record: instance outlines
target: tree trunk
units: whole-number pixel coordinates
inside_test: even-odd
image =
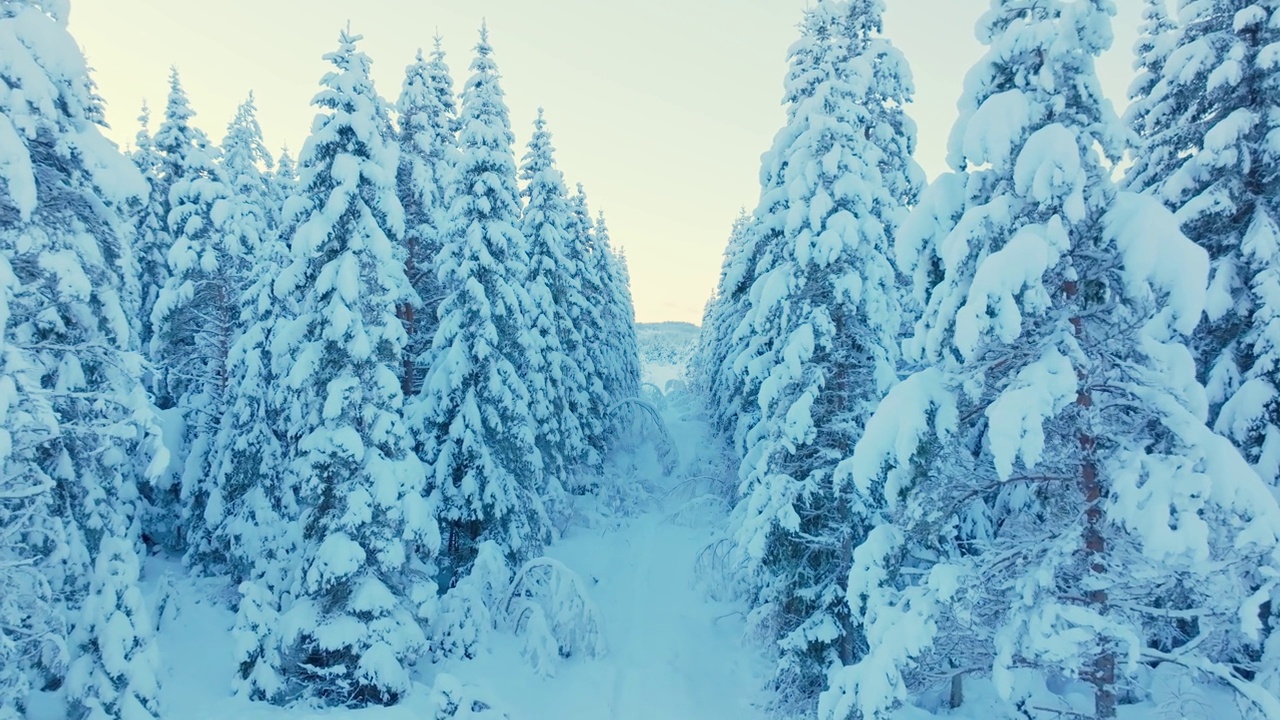
[[[1086,379],[1082,371],[1080,379],[1082,384],[1076,403],[1081,412],[1081,425],[1078,439],[1082,456],[1079,486],[1085,505],[1085,526],[1082,536],[1087,573],[1099,578],[1106,573],[1106,542],[1101,530],[1104,519],[1102,504],[1102,488],[1095,457],[1097,439],[1084,417],[1093,406],[1093,399],[1085,384]],[[1101,720],[1109,720],[1116,717],[1115,674],[1115,659],[1114,650],[1109,639],[1100,638],[1100,651],[1081,675],[1094,686],[1095,702],[1095,717]],[[1108,602],[1108,593],[1099,588],[1084,594],[1088,601],[1103,613]],[[1083,319],[1074,316],[1070,321],[1077,337],[1083,339]],[[1075,282],[1066,282],[1063,287],[1067,297],[1073,299],[1077,296],[1078,286]]]
[[[414,346],[413,342],[415,330],[415,318],[413,306],[405,302],[398,309],[397,314],[404,325],[409,341],[405,349],[402,364],[402,393],[407,398],[413,394],[416,381],[415,374],[415,359],[413,355]]]
[[[1106,548],[1105,540],[1099,529],[1103,516],[1101,505],[1101,485],[1093,455],[1096,439],[1083,432],[1080,437],[1081,447],[1085,454],[1081,474],[1081,490],[1086,504],[1085,525],[1083,536],[1086,560],[1091,574],[1101,575],[1106,572],[1105,556]],[[1095,687],[1095,714],[1098,719],[1113,719],[1116,714],[1115,681],[1115,661],[1114,652],[1109,641],[1103,638],[1101,651],[1094,659],[1085,676]],[[1099,589],[1087,593],[1088,602],[1102,609],[1108,602],[1107,591]],[[1080,398],[1089,398],[1082,394]]]
[[[220,323],[218,345],[218,399],[220,403],[224,403],[230,382],[229,367],[230,351],[233,339],[235,323],[238,318],[238,309],[228,299],[225,284],[218,282],[216,295]]]
[[[397,306],[397,316],[402,321],[407,337],[407,341],[402,362],[402,393],[407,398],[412,395],[416,384],[415,371],[415,360],[414,353],[416,349],[415,338],[416,330],[414,308],[410,303],[406,302]],[[406,237],[406,246],[405,275],[412,285],[416,274],[416,267],[414,261],[416,250],[416,243],[413,237]]]

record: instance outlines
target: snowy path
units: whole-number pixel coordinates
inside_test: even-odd
[[[732,607],[707,602],[692,585],[692,546],[703,534],[663,525],[655,515],[647,515],[616,532],[584,534],[563,542],[552,554],[581,572],[591,585],[593,595],[604,616],[609,648],[607,656],[597,660],[568,660],[552,678],[539,678],[530,671],[513,643],[500,643],[493,653],[450,670],[461,679],[488,688],[515,720],[746,720],[764,717],[749,706],[756,686],[741,639],[741,618]]]
[[[661,512],[651,512],[616,530],[581,532],[561,542],[550,553],[584,576],[604,617],[609,652],[599,660],[567,661],[552,678],[537,678],[526,666],[513,643],[471,663],[452,669],[461,679],[491,688],[516,720],[555,718],[559,720],[751,720],[765,717],[750,706],[758,687],[752,655],[744,649],[742,614],[734,605],[708,601],[695,585],[694,562],[697,553],[711,537],[706,532],[665,523]]]
[[[567,660],[552,678],[538,678],[528,668],[512,639],[498,645],[491,654],[450,670],[465,681],[492,688],[514,720],[761,720],[766,716],[752,705],[759,701],[759,661],[743,637],[744,618],[738,605],[709,600],[697,584],[696,561],[700,551],[712,541],[721,516],[702,517],[700,522],[678,522],[673,515],[688,498],[653,477],[656,500],[647,511],[615,527],[576,529],[547,552],[581,574],[603,616],[609,653],[599,660]],[[705,441],[705,429],[698,421],[670,411],[666,420],[686,459]]]
[[[695,585],[694,562],[697,552],[710,538],[706,533],[665,523],[656,511],[639,518],[612,535],[580,536],[560,545],[556,554],[565,562],[600,581],[592,589],[605,617],[610,653],[603,661],[614,665],[614,685],[609,695],[608,714],[591,716],[623,720],[695,720],[742,719],[756,717],[749,704],[756,683],[743,653],[741,614],[732,606],[707,601]]]

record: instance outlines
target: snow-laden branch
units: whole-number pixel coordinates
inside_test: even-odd
[[[1144,659],[1173,663],[1189,669],[1201,671],[1224,682],[1259,709],[1266,718],[1280,718],[1280,699],[1258,684],[1245,679],[1229,666],[1211,661],[1201,656],[1180,653],[1176,654],[1163,652],[1152,648],[1143,648],[1142,653]]]

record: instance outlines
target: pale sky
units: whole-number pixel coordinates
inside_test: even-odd
[[[137,131],[136,117],[144,97],[152,105],[153,131],[164,108],[169,65],[177,65],[197,116],[194,122],[219,142],[236,106],[253,90],[268,147],[300,149],[316,111],[308,104],[328,66],[320,56],[336,47],[337,33],[349,20],[371,58],[377,90],[392,101],[398,97],[404,70],[418,47],[429,49],[437,29],[442,36],[457,89],[462,89],[481,19],[487,19],[517,140],[516,157],[522,157],[537,106],[545,107],[561,167],[570,183],[583,182],[593,211],[604,210],[614,242],[627,250],[638,321],[700,321],[704,303],[716,284],[727,232],[740,207],[753,208],[757,200],[759,160],[784,118],[780,102],[786,55],[806,0],[280,0],[74,0],[70,26],[93,67],[115,140],[126,146]],[[905,52],[916,78],[916,101],[910,111],[920,128],[917,158],[931,177],[945,169],[945,147],[965,74],[983,51],[973,38],[973,26],[989,0],[887,0],[886,34]],[[1131,59],[1141,0],[1117,0],[1116,43],[1098,67],[1105,88],[1120,111],[1132,76]]]

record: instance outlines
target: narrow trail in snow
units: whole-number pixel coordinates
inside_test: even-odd
[[[741,609],[731,604],[709,601],[697,585],[696,556],[713,537],[707,529],[684,527],[669,521],[670,507],[659,506],[612,531],[570,536],[550,553],[595,581],[591,591],[603,614],[610,652],[600,662],[613,666],[613,686],[607,696],[607,714],[596,716],[619,720],[743,720],[763,716],[751,707],[759,686],[751,667],[752,655],[744,646]],[[592,692],[566,683],[565,692]]]
[[[657,448],[641,446],[634,452],[635,473],[650,489],[652,501],[634,516],[588,528],[575,527],[547,552],[582,576],[602,617],[609,652],[599,659],[570,658],[561,664],[553,677],[538,677],[528,669],[514,640],[497,646],[489,655],[449,670],[468,681],[495,690],[514,720],[761,720],[760,658],[744,637],[744,608],[735,603],[709,600],[699,579],[697,560],[724,522],[724,511],[714,503],[688,503],[701,492],[687,479],[699,472],[696,462],[711,444],[710,432],[691,403],[683,406],[675,397],[663,414],[681,455],[675,471],[666,475],[659,467]]]
[[[618,577],[605,580],[615,585],[623,597],[634,598],[642,597],[655,589],[647,581],[651,573],[652,555],[644,550],[652,545],[653,534],[651,530],[641,536],[630,538],[626,544],[626,553],[617,565]],[[629,617],[618,617],[607,621],[612,635],[610,647],[615,657],[643,657],[647,650],[645,628],[654,624],[651,612],[638,612]],[[644,679],[629,671],[635,663],[627,664],[616,662],[615,686],[611,701],[611,720],[622,720],[634,716],[633,708],[644,706],[646,699],[641,691]]]
[[[611,643],[611,661],[619,667],[619,685],[611,716],[617,720],[648,720],[659,718],[674,720],[740,720],[764,716],[751,706],[758,699],[758,682],[752,668],[753,654],[744,648],[742,608],[709,600],[699,584],[697,558],[724,519],[714,509],[698,503],[697,483],[682,480],[697,470],[689,464],[710,444],[709,430],[687,406],[675,399],[663,414],[681,455],[676,471],[668,477],[650,478],[656,500],[649,510],[615,531],[620,550],[624,542],[626,551],[613,558],[597,557],[597,601],[604,610]],[[562,549],[571,555],[590,543],[575,543],[572,537]]]

